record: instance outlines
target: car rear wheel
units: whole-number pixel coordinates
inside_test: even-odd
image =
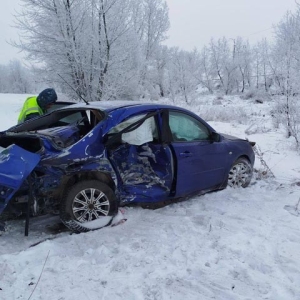
[[[107,185],[96,180],[88,180],[79,182],[67,190],[61,202],[60,213],[60,217],[63,223],[71,230],[78,233],[81,232],[85,232],[106,226],[111,223],[112,220],[118,209],[116,197],[112,189]]]
[[[230,170],[228,176],[228,185],[231,187],[247,187],[250,183],[253,173],[253,169],[250,163],[247,159],[243,158],[239,158],[239,159],[235,161]]]

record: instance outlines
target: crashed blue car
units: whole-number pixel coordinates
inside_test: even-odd
[[[255,156],[253,150],[254,142],[218,133],[200,117],[188,110],[175,106],[127,101],[77,103],[59,108],[43,116],[25,122],[0,133],[0,215],[4,211],[12,211],[19,214],[29,211],[31,216],[54,212],[59,213],[62,221],[71,231],[82,232],[101,227],[106,224],[116,215],[119,206],[135,204],[151,208],[159,207],[194,194],[199,194],[211,191],[224,189],[227,185],[234,187],[245,187],[249,185],[252,175]]]

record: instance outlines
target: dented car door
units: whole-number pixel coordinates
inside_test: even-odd
[[[173,169],[172,154],[168,145],[164,145],[161,141],[157,118],[158,112],[150,112],[130,117],[120,123],[108,132],[108,139],[109,157],[119,177],[119,193],[122,204],[139,202],[146,203],[150,203],[165,200],[169,196],[172,184],[173,176]]]

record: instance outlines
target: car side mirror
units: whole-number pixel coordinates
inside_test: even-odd
[[[220,134],[216,132],[212,132],[211,134],[211,138],[212,142],[219,142],[220,140]]]

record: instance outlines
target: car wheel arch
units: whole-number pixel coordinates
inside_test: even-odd
[[[60,195],[64,195],[66,190],[71,186],[81,181],[90,180],[98,180],[98,181],[106,184],[107,185],[114,191],[116,190],[116,186],[114,181],[112,177],[109,173],[107,173],[100,171],[83,171],[85,172],[81,172],[69,175],[65,175],[62,180],[61,183]]]
[[[251,161],[250,158],[246,155],[241,155],[234,160],[236,161],[240,159],[246,159],[251,165]]]

